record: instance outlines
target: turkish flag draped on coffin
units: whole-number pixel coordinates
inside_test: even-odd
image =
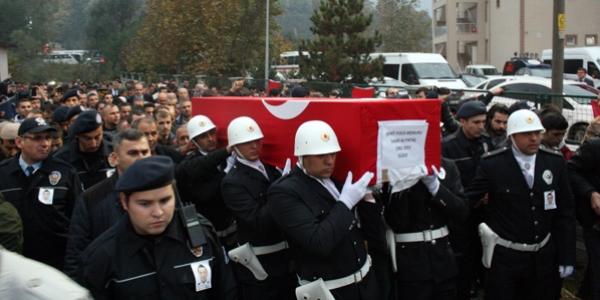
[[[336,133],[342,150],[337,156],[334,175],[338,180],[345,180],[348,171],[352,171],[356,180],[365,172],[370,171],[377,174],[379,121],[402,120],[424,120],[429,124],[425,142],[425,163],[430,174],[432,164],[439,168],[441,161],[440,138],[440,119],[441,101],[429,99],[425,100],[363,99],[358,100],[348,99],[336,100],[304,98],[203,97],[193,99],[193,115],[204,115],[210,118],[218,128],[217,133],[220,148],[227,145],[227,128],[231,120],[241,116],[251,117],[258,123],[264,135],[261,159],[268,164],[283,167],[287,158],[291,158],[293,164],[298,160],[293,156],[296,129],[303,123],[312,120],[321,120],[329,124]],[[370,184],[377,182],[375,177]]]

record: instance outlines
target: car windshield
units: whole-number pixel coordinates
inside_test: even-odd
[[[468,87],[472,87],[482,82],[488,80],[485,78],[476,76],[472,76],[467,74],[462,74],[464,75],[461,75],[462,80],[466,83]]]
[[[483,68],[482,70],[484,75],[501,75],[498,71],[497,69],[493,68]]]
[[[540,77],[551,78],[552,76],[552,70],[550,69],[532,68],[531,70],[530,68],[531,74],[531,76],[536,76]]]
[[[577,85],[564,85],[563,87],[563,91],[565,95],[569,96],[575,101],[580,104],[590,104],[591,102],[591,98],[596,98],[597,96],[596,94],[584,88]],[[588,98],[576,97],[572,97],[575,96],[585,96]]]
[[[413,65],[419,79],[452,79],[457,78],[457,76],[447,63],[415,63]]]

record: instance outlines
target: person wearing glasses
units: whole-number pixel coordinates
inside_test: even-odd
[[[0,192],[17,210],[22,219],[24,236],[23,255],[28,258],[36,260],[54,267],[58,269],[62,269],[65,253],[69,222],[75,201],[81,191],[81,185],[76,170],[67,163],[50,155],[52,138],[52,133],[57,128],[51,127],[43,118],[31,118],[23,120],[19,128],[15,142],[20,151],[17,155],[0,163],[0,173],[4,175],[0,183]],[[48,198],[44,198],[46,190]]]

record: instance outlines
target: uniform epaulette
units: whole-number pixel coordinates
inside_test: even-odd
[[[508,150],[508,147],[502,147],[504,148],[497,149],[493,151],[489,152],[486,153],[481,156],[482,159],[490,157],[496,155],[500,153],[502,153]]]
[[[446,142],[451,140],[456,139],[456,135],[455,134],[451,134],[447,136],[442,139],[442,142]]]
[[[563,157],[563,154],[558,150],[551,149],[547,148],[544,148],[540,147],[539,150],[547,153],[556,155],[562,157]]]

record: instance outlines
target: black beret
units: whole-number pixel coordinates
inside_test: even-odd
[[[516,111],[518,110],[525,109],[532,111],[535,111],[535,108],[529,105],[527,100],[521,100],[512,104],[509,108],[509,115],[510,115]]]
[[[426,99],[439,99],[439,95],[436,92],[432,91],[428,91],[426,95]]]
[[[170,157],[157,155],[138,160],[125,170],[118,179],[116,186],[116,191],[128,194],[135,192],[152,190],[164,187],[173,182],[174,178],[174,163]]]
[[[78,91],[76,89],[72,89],[70,90],[64,94],[60,101],[61,103],[65,102],[68,98],[73,97],[78,97]]]
[[[480,101],[469,101],[464,103],[460,106],[456,115],[456,119],[468,118],[479,115],[486,114],[486,107],[484,103]]]
[[[100,113],[94,110],[89,110],[91,111],[86,111],[81,113],[73,123],[70,128],[69,132],[75,135],[90,132],[102,126],[102,119]]]
[[[69,110],[69,107],[65,106],[60,106],[56,108],[52,115],[52,121],[58,123],[68,121],[67,117],[66,117]]]
[[[307,90],[304,87],[300,86],[296,86],[298,87],[294,87],[291,91],[291,97],[296,97],[300,98],[304,97],[308,94]]]
[[[407,94],[397,94],[390,96],[389,99],[410,99],[410,96]]]
[[[39,118],[29,118],[24,120],[20,125],[18,131],[18,136],[22,136],[26,133],[37,133],[42,132],[48,130],[56,131],[56,128],[48,125],[46,121],[42,118],[37,117]]]
[[[73,116],[79,115],[81,113],[85,111],[85,109],[84,107],[80,105],[76,105],[76,106],[71,107],[68,111],[66,115],[66,120],[70,120]]]

